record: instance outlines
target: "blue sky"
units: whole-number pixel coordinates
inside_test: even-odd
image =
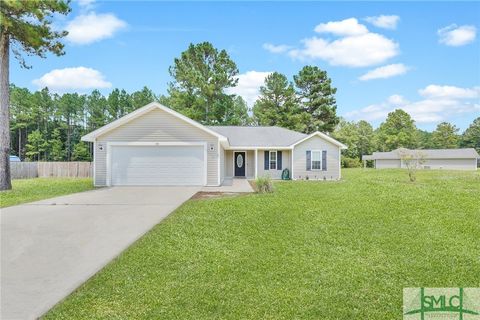
[[[15,60],[11,65],[11,82],[34,90],[46,85],[58,92],[89,92],[96,88],[107,94],[113,88],[123,88],[131,92],[146,85],[158,94],[165,94],[169,80],[168,67],[190,43],[210,41],[218,48],[227,50],[240,70],[239,86],[228,91],[242,95],[249,103],[253,103],[259,86],[268,72],[279,71],[290,78],[306,64],[316,65],[327,71],[337,89],[338,114],[350,120],[366,119],[376,126],[385,119],[387,112],[399,107],[411,113],[420,128],[431,130],[440,122],[445,120],[453,123],[463,131],[480,113],[480,2],[472,2],[280,2],[125,2],[81,0],[72,4],[73,10],[68,17],[56,17],[55,26],[71,31],[66,41],[66,55],[60,57],[50,56],[45,60],[29,57],[27,61],[33,69],[21,69]]]

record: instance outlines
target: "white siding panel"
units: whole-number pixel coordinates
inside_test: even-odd
[[[330,180],[335,180],[340,178],[340,168],[339,147],[325,140],[318,136],[314,136],[295,146],[293,152],[293,179],[305,179],[307,175],[310,180],[321,180],[325,179]],[[315,170],[306,171],[306,150],[327,150],[327,171]]]
[[[106,185],[106,160],[106,156],[107,142],[206,142],[208,147],[213,144],[214,150],[207,149],[207,185],[218,185],[218,162],[220,157],[218,155],[218,138],[166,112],[159,109],[155,109],[97,138],[97,143],[95,167],[96,183],[98,186]],[[100,146],[103,146],[103,150],[99,150]]]

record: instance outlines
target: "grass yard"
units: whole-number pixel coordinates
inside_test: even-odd
[[[65,300],[45,315],[44,319],[380,319],[402,319],[402,288],[407,287],[478,287],[480,282],[480,172],[423,171],[418,173],[418,181],[410,184],[406,170],[371,170],[351,169],[343,171],[344,180],[340,182],[278,182],[274,194],[245,196],[189,201],[137,242]]]
[[[0,207],[6,207],[34,201],[40,200],[73,193],[89,190],[94,188],[91,178],[36,178],[32,179],[20,179],[12,181],[12,190],[4,191],[0,192]]]

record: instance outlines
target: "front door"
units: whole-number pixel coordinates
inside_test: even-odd
[[[237,177],[245,177],[245,160],[246,153],[244,152],[234,152],[234,175]]]

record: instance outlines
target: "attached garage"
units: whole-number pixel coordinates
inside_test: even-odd
[[[221,184],[220,158],[224,147],[228,145],[228,139],[220,134],[181,114],[157,103],[153,102],[82,137],[83,141],[93,142],[94,158],[94,186],[217,186]]]
[[[109,175],[111,180],[109,184],[115,186],[124,185],[184,185],[198,186],[206,184],[206,145],[202,143],[190,145],[124,144],[109,144],[110,166]]]

